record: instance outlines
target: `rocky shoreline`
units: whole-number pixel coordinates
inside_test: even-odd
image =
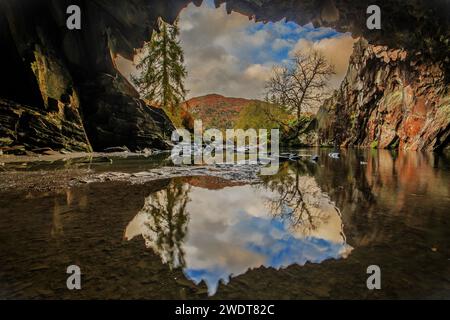
[[[34,156],[18,156],[4,155],[0,156],[0,191],[7,191],[50,191],[80,186],[92,183],[121,182],[127,182],[131,184],[142,184],[154,181],[182,177],[210,176],[241,183],[258,183],[261,165],[248,165],[244,166],[234,165],[171,166],[163,162],[155,168],[140,170],[139,165],[131,172],[108,166],[118,159],[125,160],[130,157],[141,161],[153,160],[147,155],[138,153],[118,152],[115,153],[77,153]],[[50,166],[47,168],[30,170],[26,168],[30,165],[43,164]],[[103,172],[98,172],[93,165],[97,165],[103,168]]]

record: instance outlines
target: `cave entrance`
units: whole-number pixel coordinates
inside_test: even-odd
[[[199,7],[192,3],[186,6],[178,15],[179,41],[184,54],[184,62],[187,72],[184,84],[187,90],[186,101],[183,108],[187,108],[194,118],[200,118],[207,127],[235,127],[243,107],[251,101],[264,100],[266,95],[265,87],[274,67],[287,64],[298,50],[318,49],[330,63],[334,65],[336,74],[329,79],[330,92],[338,87],[345,75],[355,39],[348,33],[341,33],[331,28],[315,27],[310,23],[301,26],[294,22],[284,19],[272,22],[255,21],[254,17],[231,11],[227,12],[225,3],[216,7],[213,0],[205,0]],[[142,70],[137,70],[136,66],[145,54],[145,50],[139,49],[132,62],[119,56],[115,58],[116,69],[131,82],[131,75],[137,76]],[[308,111],[314,114],[320,105]]]

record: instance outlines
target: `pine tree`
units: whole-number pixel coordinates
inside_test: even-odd
[[[178,40],[179,32],[177,21],[172,25],[165,22],[159,18],[158,23],[159,31],[154,31],[150,41],[144,45],[144,49],[145,55],[138,64],[136,68],[142,72],[137,76],[130,77],[143,98],[161,107],[173,116],[177,115],[180,103],[184,101],[186,94],[183,82],[187,74],[184,64],[184,60],[183,51]]]

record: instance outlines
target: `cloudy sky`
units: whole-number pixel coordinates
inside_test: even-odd
[[[349,34],[341,34],[329,28],[315,28],[311,25],[299,26],[292,22],[281,21],[274,23],[257,23],[238,13],[227,15],[224,5],[216,9],[212,0],[205,0],[200,8],[191,4],[180,13],[180,36],[181,44],[184,50],[186,67],[188,72],[186,86],[189,91],[188,98],[212,93],[216,93],[228,96],[250,98],[263,98],[264,84],[270,74],[272,67],[286,62],[292,55],[295,50],[314,47],[322,51],[327,58],[335,65],[337,74],[330,83],[335,87],[339,84],[345,74],[354,41]],[[133,63],[118,58],[117,64],[120,71],[127,76],[134,71]]]

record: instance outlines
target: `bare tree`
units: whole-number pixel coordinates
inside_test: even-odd
[[[266,99],[273,104],[281,106],[286,109],[289,113],[295,116],[297,121],[297,135],[299,130],[302,114],[305,110],[311,110],[322,102],[327,96],[326,92],[328,88],[330,78],[335,72],[334,66],[328,62],[322,53],[312,48],[309,52],[296,51],[290,64],[286,66],[280,66],[274,67],[271,77],[266,84]]]

